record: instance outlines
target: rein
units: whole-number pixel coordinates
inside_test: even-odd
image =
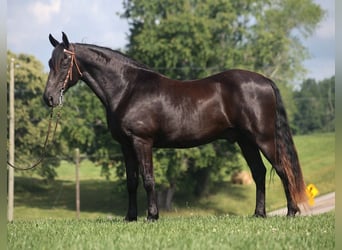
[[[78,65],[76,58],[75,52],[70,50],[64,49],[64,53],[71,55],[71,59],[69,68],[61,90],[60,89],[59,106],[62,107],[63,103],[63,95],[66,88],[69,80],[72,80],[72,72],[74,63],[80,76],[82,76],[83,75]],[[51,109],[48,128],[47,133],[44,144],[41,158],[35,163],[31,166],[24,168],[17,167],[13,164],[7,161],[7,164],[11,167],[17,170],[30,170],[36,167],[44,160],[46,155],[46,151],[52,127],[53,111],[53,106]],[[54,129],[52,136],[52,140],[53,142],[54,138],[60,118],[60,110],[57,114],[57,117]]]
[[[36,167],[45,159],[46,155],[46,151],[48,144],[49,139],[52,127],[53,113],[53,108],[52,106],[50,113],[49,122],[48,126],[47,133],[43,147],[41,158],[35,163],[33,165],[26,168],[17,167],[11,163],[7,161],[7,164],[11,167],[17,170],[23,170],[21,171],[30,170]],[[53,142],[54,138],[57,128],[60,118],[60,111],[58,111],[57,116],[56,122],[54,128],[51,141]]]

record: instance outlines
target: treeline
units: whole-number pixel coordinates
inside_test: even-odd
[[[277,84],[285,101],[291,125],[295,133],[309,133],[315,131],[333,131],[334,100],[334,77],[317,83],[313,80],[306,80],[297,92],[290,83],[305,71],[302,63],[307,57],[307,50],[301,43],[300,37],[311,36],[325,12],[311,0],[281,1],[240,1],[218,0],[203,1],[167,0],[125,0],[123,17],[131,24],[125,54],[172,78],[179,79],[191,79],[203,77],[229,68],[241,68],[259,72],[273,79]],[[123,180],[125,175],[120,146],[112,140],[108,131],[104,111],[100,102],[87,86],[81,83],[70,89],[66,96],[56,142],[47,151],[48,159],[36,171],[50,181],[56,176],[55,167],[59,165],[61,158],[72,162],[74,149],[79,148],[83,155],[102,168],[102,174],[108,178],[115,176]],[[229,144],[224,140],[199,147],[180,150],[154,150],[154,159],[156,183],[165,206],[169,207],[172,196],[177,188],[182,187],[199,196],[209,191],[211,185],[228,178],[232,171],[242,168],[237,156],[238,149],[236,145]],[[41,154],[41,144],[46,132],[48,109],[41,99],[47,76],[41,63],[31,56],[22,54],[18,55],[8,52],[8,61],[13,57],[19,66],[15,69],[16,95],[16,153],[18,162],[31,162]],[[309,115],[315,112],[314,119]]]
[[[294,132],[298,134],[305,134],[315,132],[321,132],[334,131],[335,129],[334,123],[335,119],[335,76],[318,82],[313,79],[308,79],[303,82],[300,87],[300,90],[294,91],[294,101],[296,106],[296,110],[292,124]]]

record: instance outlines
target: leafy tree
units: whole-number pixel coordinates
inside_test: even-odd
[[[291,118],[295,108],[292,103],[292,91],[290,83],[304,71],[302,64],[303,60],[308,56],[307,51],[300,42],[299,36],[309,36],[323,16],[323,10],[311,0],[292,0],[256,1],[244,0],[240,1],[218,0],[123,0],[125,11],[121,16],[127,18],[130,24],[129,43],[127,47],[129,55],[162,73],[172,78],[183,79],[189,79],[203,77],[226,69],[239,67],[260,72],[273,78],[280,88]],[[196,167],[198,171],[207,167],[213,168],[217,163],[209,161],[205,164],[201,164],[201,157],[197,157],[194,151],[198,150],[197,156],[212,152],[209,157],[218,158],[215,143],[198,149],[184,150],[181,154],[171,150],[166,153],[157,153],[157,156],[166,154],[169,159],[173,159],[172,172],[165,157],[156,160],[167,165],[163,173],[169,173],[167,179],[171,188],[174,177],[185,175],[184,161],[189,169],[189,157],[193,156]],[[224,161],[228,162],[229,158],[223,157]],[[229,146],[232,152],[237,150]],[[228,151],[227,145],[223,151]]]
[[[319,83],[322,95],[322,101],[324,109],[323,112],[323,123],[324,125],[323,130],[326,131],[335,131],[335,76],[332,77],[324,80]]]
[[[335,77],[331,77],[330,79],[325,79],[317,83],[314,79],[308,79],[303,82],[300,89],[294,93],[295,99],[295,103],[297,107],[297,111],[295,114],[294,125],[297,133],[304,134],[311,133],[317,131],[334,131],[334,119],[335,107],[334,103],[335,89]]]

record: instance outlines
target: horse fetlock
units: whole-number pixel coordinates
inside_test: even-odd
[[[153,215],[152,214],[148,214],[147,219],[146,217],[147,221],[152,221],[150,222],[157,221],[159,218],[159,214],[158,213]]]

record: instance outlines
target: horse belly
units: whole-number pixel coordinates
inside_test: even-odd
[[[220,138],[225,138],[225,133],[229,130],[229,126],[227,122],[223,117],[220,120],[218,117],[215,119],[211,119],[209,118],[205,120],[201,119],[185,118],[184,120],[176,122],[176,121],[167,123],[156,137],[154,140],[154,147],[162,147],[166,148],[170,147],[177,148],[187,148],[197,146],[208,143]]]

